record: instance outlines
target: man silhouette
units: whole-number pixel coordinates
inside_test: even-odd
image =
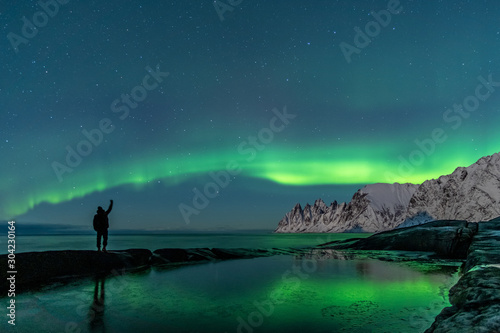
[[[103,239],[103,252],[107,252],[106,247],[107,245],[109,224],[108,215],[111,211],[113,206],[113,200],[110,200],[110,204],[108,209],[106,212],[100,205],[97,209],[97,214],[95,214],[93,221],[93,225],[94,229],[97,233],[97,245],[98,251],[100,251],[101,245],[101,236]]]

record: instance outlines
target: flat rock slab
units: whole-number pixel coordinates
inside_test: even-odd
[[[151,259],[151,264],[159,266],[173,264],[195,263],[224,260],[239,259],[247,259],[261,257],[266,257],[276,255],[291,255],[303,253],[303,250],[295,249],[256,249],[234,248],[225,249],[219,248],[193,248],[189,249],[169,248],[163,249],[155,250]]]
[[[106,253],[93,251],[77,251],[73,250],[18,253],[15,258],[15,289],[20,292],[52,283],[68,278],[90,276],[140,269],[155,266],[174,266],[224,260],[239,259],[246,259],[279,255],[294,255],[303,253],[307,250],[293,249],[249,249],[239,248],[233,249],[211,248],[203,248],[181,249],[170,248],[157,250],[153,253],[146,249],[132,249],[120,251],[111,251]],[[9,290],[10,281],[6,279],[10,277],[6,269],[0,272],[1,286],[5,290]],[[8,255],[0,255],[0,261],[7,263]]]
[[[330,248],[339,249],[370,250],[377,250],[433,252],[439,257],[448,258],[466,258],[468,249],[474,235],[477,231],[477,223],[469,223],[465,221],[443,220],[426,223],[426,224],[393,230],[376,234],[364,239],[360,239],[353,243],[352,242],[336,245],[332,244]]]
[[[15,268],[17,273],[15,277],[16,290],[19,291],[43,284],[52,282],[59,278],[91,275],[109,273],[115,270],[129,270],[144,267],[149,265],[149,261],[152,254],[150,250],[142,249],[132,249],[121,251],[111,251],[107,253],[92,251],[75,251],[71,250],[63,251],[31,252],[16,254],[15,263]],[[6,288],[9,284],[7,270],[0,271],[0,275],[2,288]],[[0,261],[7,263],[8,258],[7,255],[0,255]]]

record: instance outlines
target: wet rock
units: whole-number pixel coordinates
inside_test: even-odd
[[[474,237],[468,251],[468,255],[463,269],[465,273],[449,293],[449,299],[452,306],[444,309],[437,317],[426,333],[463,332],[467,330],[471,332],[500,332],[500,221],[496,219],[488,222],[480,222],[478,226],[478,232]]]
[[[70,250],[64,251],[30,252],[16,254],[15,262],[16,276],[16,290],[19,291],[33,287],[56,281],[61,278],[72,277],[86,276],[109,273],[113,271],[119,271],[143,268],[148,266],[151,255],[151,251],[144,249],[132,249],[123,251],[114,251],[106,253],[93,251],[74,251]],[[0,274],[1,281],[2,286],[7,286],[8,271],[4,270]],[[0,261],[7,263],[7,255],[0,255]]]
[[[440,257],[449,258],[466,258],[468,249],[477,230],[477,223],[469,223],[465,221],[441,220],[443,221],[436,221],[416,226],[392,230],[376,234],[364,239],[357,240],[356,242],[336,245],[332,245],[332,248],[339,249],[372,250],[387,250],[433,252]]]
[[[145,268],[153,266],[176,266],[186,264],[193,264],[213,261],[237,259],[245,259],[278,255],[294,255],[304,253],[305,250],[293,249],[248,249],[194,248],[192,249],[160,249],[153,252],[145,249],[132,249],[121,251],[111,251],[107,253],[92,251],[76,251],[72,250],[62,251],[30,252],[16,254],[15,281],[16,291],[23,291],[71,278],[99,275]],[[6,279],[11,276],[5,270],[0,273],[1,287],[6,288],[10,282]],[[1,261],[7,263],[8,255],[0,255]]]
[[[224,260],[231,259],[242,259],[249,258],[264,257],[271,256],[278,253],[276,251],[264,249],[229,249],[214,248],[212,251],[218,259]]]
[[[474,236],[474,240],[470,246],[465,267],[465,271],[468,271],[478,265],[483,265],[496,264],[500,263],[500,221],[497,222],[495,221],[483,222],[479,223],[478,234]]]
[[[227,249],[217,248],[207,249],[209,248],[177,249],[172,249],[168,248],[164,249],[155,250],[151,259],[151,265],[161,265],[205,262],[219,260],[246,259],[271,256],[276,255],[286,255],[295,254],[301,252],[300,250],[290,249],[256,249],[234,248]]]
[[[500,332],[500,289],[500,269],[495,267],[487,267],[470,272],[464,275],[454,287],[450,291],[450,301],[453,306],[446,308],[438,315],[430,328],[424,333],[464,332],[468,330],[471,332]]]
[[[450,303],[460,308],[469,307],[475,307],[490,303],[496,303],[500,304],[500,269],[496,267],[485,267],[467,273],[461,278],[455,286],[450,289],[449,297]]]
[[[153,265],[158,265],[174,263],[199,262],[216,260],[216,256],[207,248],[191,249],[165,248],[167,249],[163,249],[155,250],[152,255],[150,263]]]

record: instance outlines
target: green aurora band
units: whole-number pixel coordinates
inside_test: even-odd
[[[19,176],[1,183],[2,192],[10,194],[2,204],[3,218],[12,219],[27,212],[42,203],[56,204],[80,198],[95,192],[107,190],[118,186],[131,185],[139,190],[156,181],[160,181],[167,186],[173,186],[190,179],[226,169],[230,161],[239,167],[237,176],[263,179],[283,185],[294,186],[355,184],[363,185],[380,182],[391,183],[421,183],[426,180],[450,173],[458,166],[468,166],[482,156],[494,153],[494,149],[486,149],[471,156],[459,149],[448,149],[446,158],[437,154],[426,156],[421,165],[403,164],[402,160],[408,161],[408,157],[387,158],[398,154],[387,150],[387,146],[382,149],[351,147],[334,148],[326,156],[324,148],[297,149],[283,148],[276,149],[274,145],[254,154],[240,154],[235,148],[214,152],[202,152],[178,155],[174,157],[143,156],[132,161],[123,160],[115,161],[104,166],[88,157],[87,165],[75,168],[72,173],[65,174],[63,182],[58,182],[54,173],[41,177],[35,185]],[[31,190],[16,190],[20,185]]]

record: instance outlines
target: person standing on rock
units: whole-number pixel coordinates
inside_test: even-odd
[[[106,212],[100,205],[97,209],[97,214],[95,214],[93,221],[93,227],[97,234],[97,252],[101,251],[101,236],[103,239],[103,252],[107,252],[106,248],[108,239],[108,232],[109,224],[108,215],[111,211],[113,206],[113,200],[110,200],[110,205]]]

